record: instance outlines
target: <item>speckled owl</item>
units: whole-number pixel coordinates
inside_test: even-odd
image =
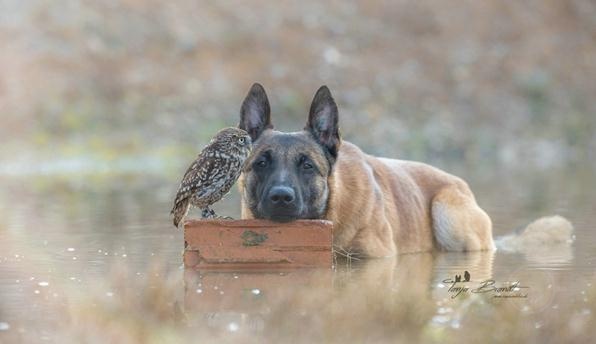
[[[231,127],[220,130],[198,156],[185,173],[177,193],[172,211],[174,224],[177,228],[191,206],[201,209],[203,218],[218,217],[209,207],[221,199],[229,191],[240,175],[243,165],[251,150],[251,139],[247,132],[241,129]]]

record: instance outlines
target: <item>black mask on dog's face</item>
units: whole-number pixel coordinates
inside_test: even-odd
[[[337,107],[329,91],[325,86],[321,87],[313,99],[307,124],[303,132],[285,133],[272,130],[267,96],[260,85],[255,84],[245,99],[241,111],[240,127],[250,133],[254,143],[252,152],[245,165],[243,173],[244,180],[242,192],[243,201],[251,211],[254,217],[279,221],[289,221],[297,219],[318,219],[325,216],[329,195],[328,180],[339,151],[340,139],[337,124]]]

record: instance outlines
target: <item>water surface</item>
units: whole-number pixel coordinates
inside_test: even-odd
[[[448,333],[466,331],[474,338],[474,328],[500,328],[494,322],[522,319],[518,331],[499,330],[505,341],[511,335],[534,339],[549,335],[545,329],[576,322],[581,336],[586,321],[594,322],[592,293],[595,274],[596,231],[592,219],[596,211],[592,183],[593,171],[578,169],[564,171],[481,174],[462,168],[458,173],[468,179],[481,205],[492,216],[496,236],[507,233],[542,215],[559,214],[571,220],[575,228],[574,244],[523,253],[422,253],[377,260],[339,259],[334,270],[305,270],[290,272],[204,272],[184,271],[181,262],[183,243],[182,233],[172,227],[169,212],[177,181],[158,175],[133,174],[66,176],[56,175],[0,176],[0,341],[59,342],[114,336],[123,342],[154,338],[183,340],[198,334],[209,340],[226,338],[256,341],[264,337],[274,340],[359,340],[382,341],[393,339],[439,341],[450,338]],[[463,292],[458,297],[448,281],[465,271],[471,274],[470,288],[477,287],[483,280],[494,280],[497,286],[518,282],[525,297],[499,298],[490,293]],[[222,214],[239,216],[238,196],[234,192],[216,207]],[[573,334],[574,325],[562,330]],[[560,312],[566,312],[566,320],[560,320]]]

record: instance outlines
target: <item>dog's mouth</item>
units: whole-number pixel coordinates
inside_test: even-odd
[[[253,213],[255,216],[257,218],[270,220],[276,222],[289,222],[300,219],[304,218],[303,212],[298,208],[286,208],[282,207],[278,208],[270,209],[261,205],[257,207]]]
[[[289,214],[275,214],[270,216],[269,215],[269,220],[276,222],[290,222],[299,219],[299,217],[295,215]]]

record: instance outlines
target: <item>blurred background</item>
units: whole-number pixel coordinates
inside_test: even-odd
[[[128,170],[178,174],[218,128],[237,124],[240,104],[252,82],[261,82],[269,93],[275,127],[285,130],[302,129],[312,97],[319,85],[328,84],[339,104],[343,136],[375,154],[427,161],[434,164],[548,169],[596,162],[596,3],[587,0],[463,1],[456,4],[439,1],[309,1],[274,3],[266,1],[229,1],[221,2],[130,0],[90,1],[35,1],[5,0],[0,3],[0,120],[0,173],[11,174]]]
[[[569,326],[580,336],[594,328],[595,312],[587,308],[586,290],[595,284],[596,246],[594,177],[596,169],[596,6],[594,0],[454,1],[287,1],[27,0],[0,0],[0,342],[86,342],[77,335],[87,332],[94,343],[111,327],[117,341],[134,332],[142,337],[148,332],[180,333],[180,328],[171,329],[154,308],[170,311],[182,298],[181,268],[182,232],[174,230],[169,213],[180,178],[194,157],[220,127],[237,125],[240,105],[252,83],[261,82],[268,92],[275,128],[290,131],[303,129],[313,94],[323,83],[330,87],[338,104],[343,137],[372,154],[428,162],[466,179],[474,191],[480,205],[491,215],[497,237],[542,216],[559,213],[572,221],[577,239],[572,249],[542,253],[533,258],[499,253],[486,269],[500,279],[511,275],[513,266],[540,296],[542,280],[528,277],[530,272],[551,272],[562,303],[557,311],[537,313],[535,323],[516,310],[508,323],[485,304],[469,317],[483,322],[483,326],[455,324],[468,335],[494,331],[497,336],[519,336],[506,342],[544,342],[568,335],[560,329]],[[329,304],[333,312],[321,322],[348,336],[358,331],[365,338],[370,332],[391,333],[407,329],[405,333],[436,335],[437,342],[462,339],[461,335],[436,334],[431,320],[412,327],[399,319],[419,319],[397,307],[368,320],[343,318],[358,313],[357,304],[372,310],[395,304],[378,297],[378,277],[349,277],[359,292],[346,294],[346,309]],[[417,283],[415,290],[430,290],[452,270],[475,264],[448,260],[427,265],[430,277]],[[239,217],[239,198],[236,190],[214,208],[222,215]],[[381,273],[386,274],[422,270],[419,258]],[[264,316],[269,330],[281,328],[274,321],[285,318],[274,312]],[[284,331],[304,335],[304,316]],[[327,295],[330,289],[326,284],[308,286],[312,295]],[[166,280],[172,293],[158,298],[153,290]],[[282,315],[293,310],[283,299],[278,305]],[[60,340],[59,332],[74,333],[74,340]],[[401,296],[400,282],[385,285]],[[160,263],[164,271],[154,275],[150,265]],[[424,295],[432,309],[438,304],[429,295]],[[287,297],[304,294],[280,289]],[[316,301],[313,310],[316,315],[324,301]],[[407,297],[418,310],[420,299]],[[441,307],[436,313],[444,320],[446,309]],[[77,321],[91,314],[101,319]],[[569,342],[587,342],[588,335]]]

